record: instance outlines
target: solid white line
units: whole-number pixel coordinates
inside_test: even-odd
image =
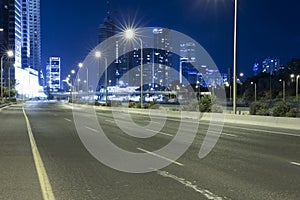
[[[41,189],[43,197],[44,200],[55,200],[54,194],[48,177],[42,160],[35,141],[30,124],[30,123],[23,106],[23,112],[25,119],[28,131],[28,135],[30,140],[31,147],[35,165],[37,172]]]
[[[166,133],[162,132],[158,132],[150,129],[145,129],[149,131],[156,132],[158,134],[165,135],[171,137],[173,137],[173,135]]]
[[[194,184],[190,181],[188,181],[183,178],[178,177],[165,171],[163,171],[157,170],[157,173],[162,176],[168,178],[170,178],[184,185],[184,186],[192,189],[206,197],[207,199],[212,200],[219,200],[228,199],[224,197],[224,198],[217,195],[213,193],[206,189],[202,188]]]
[[[63,118],[67,121],[70,122],[71,122],[73,121],[67,118]]]
[[[99,131],[95,129],[85,126],[85,128],[97,133],[99,133]]]
[[[294,165],[300,166],[300,163],[294,162],[289,162]]]
[[[141,148],[136,148],[139,150],[145,153],[148,153],[149,154],[157,157],[171,162],[175,164],[180,166],[184,166],[184,165],[178,162],[173,160],[160,155],[146,150]]]

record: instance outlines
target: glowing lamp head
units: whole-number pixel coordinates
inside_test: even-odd
[[[7,56],[9,57],[13,57],[14,56],[14,52],[12,50],[8,50],[10,51],[7,51]]]
[[[83,66],[83,63],[79,63],[78,66],[80,68],[84,67]]]
[[[96,51],[95,53],[95,57],[100,58],[101,56],[101,52],[100,51]]]
[[[125,38],[130,40],[134,38],[135,36],[135,31],[132,29],[127,29],[126,31],[125,29],[124,35],[125,33]]]

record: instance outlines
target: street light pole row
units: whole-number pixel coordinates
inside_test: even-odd
[[[8,50],[6,53],[1,56],[1,99],[3,99],[3,92],[4,94],[3,87],[4,87],[3,80],[3,62],[4,56],[6,56],[10,58],[11,58],[15,55],[14,54],[12,50]]]

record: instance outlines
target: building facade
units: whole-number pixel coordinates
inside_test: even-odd
[[[28,17],[29,23],[29,35],[30,43],[29,41],[30,51],[30,67],[40,72],[41,66],[41,40],[40,35],[41,37],[40,17],[40,0],[27,0],[29,3],[29,19]]]
[[[59,91],[61,87],[61,61],[60,57],[50,57],[49,60],[49,62],[46,68],[46,85],[48,90],[52,92],[52,91],[55,92]]]
[[[271,73],[271,74],[275,72],[280,70],[280,60],[276,58],[269,57],[264,60],[263,59],[262,66],[262,72],[267,73]]]

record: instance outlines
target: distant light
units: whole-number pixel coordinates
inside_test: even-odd
[[[124,35],[125,33],[125,38],[129,39],[129,40],[134,38],[135,34],[135,33],[134,29],[127,29],[126,31],[125,29]]]
[[[3,32],[5,30],[2,28],[0,28],[0,32]]]
[[[244,75],[244,73],[240,73],[240,77],[243,77]]]
[[[75,74],[75,70],[71,70],[71,73],[74,74]]]
[[[100,58],[101,56],[101,52],[100,51],[96,51],[95,53],[95,57]]]
[[[83,63],[79,63],[78,66],[80,68],[84,67],[83,66]]]
[[[11,50],[7,51],[8,58],[9,57],[13,57],[14,56],[14,52]]]

